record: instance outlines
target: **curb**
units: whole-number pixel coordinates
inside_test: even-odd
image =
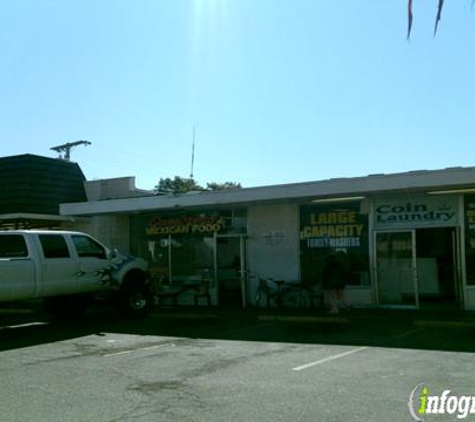
[[[4,309],[0,309],[0,315],[14,315],[18,314],[19,315],[31,314],[35,311],[33,309],[29,309],[17,308],[19,309],[11,308],[2,308]]]
[[[475,322],[465,321],[446,321],[424,320],[416,320],[412,323],[415,327],[428,328],[475,328]]]
[[[308,323],[317,323],[340,324],[349,324],[350,321],[344,317],[321,317],[299,316],[294,316],[272,315],[260,315],[257,317],[258,321],[278,321],[285,322]]]
[[[217,319],[219,318],[218,314],[193,313],[169,313],[171,314],[165,313],[153,312],[148,315],[151,317],[161,319],[194,319],[198,320],[203,319]]]

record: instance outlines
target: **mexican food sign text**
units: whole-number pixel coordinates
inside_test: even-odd
[[[204,216],[201,215],[197,216],[164,217],[160,216],[153,218],[150,222],[146,230],[146,235],[162,235],[185,234],[200,234],[220,232],[225,228],[225,222],[223,218],[219,216]]]

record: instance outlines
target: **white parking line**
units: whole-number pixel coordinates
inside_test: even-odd
[[[25,323],[16,325],[2,326],[0,326],[0,330],[9,329],[24,328],[32,326],[38,326],[47,325],[50,323],[48,322],[28,322],[30,323]]]
[[[174,344],[160,344],[162,345],[157,345],[144,347],[140,348],[126,350],[118,352],[106,354],[103,355],[103,357],[109,357],[121,355],[129,354],[134,352],[151,350],[161,348],[167,346],[175,347],[174,346]]]
[[[331,356],[328,357],[317,361],[312,362],[293,368],[291,369],[295,371],[300,371],[314,366],[328,362],[334,360],[359,352],[360,352],[369,348],[369,346],[363,346],[365,347],[360,347],[346,352]]]

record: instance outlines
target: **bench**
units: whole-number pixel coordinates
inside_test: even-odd
[[[189,289],[182,288],[181,286],[168,285],[164,285],[159,289],[154,292],[158,302],[158,306],[163,306],[169,300],[173,306],[176,306],[178,301],[178,297],[184,292]]]

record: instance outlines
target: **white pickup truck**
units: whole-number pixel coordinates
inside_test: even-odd
[[[139,316],[146,314],[152,306],[153,297],[148,286],[147,263],[142,259],[124,255],[114,250],[110,250],[92,237],[84,233],[68,231],[22,230],[0,231],[0,303],[33,299],[44,299],[52,313],[59,315],[72,315],[82,313],[91,298],[98,295],[109,294],[126,314]]]

